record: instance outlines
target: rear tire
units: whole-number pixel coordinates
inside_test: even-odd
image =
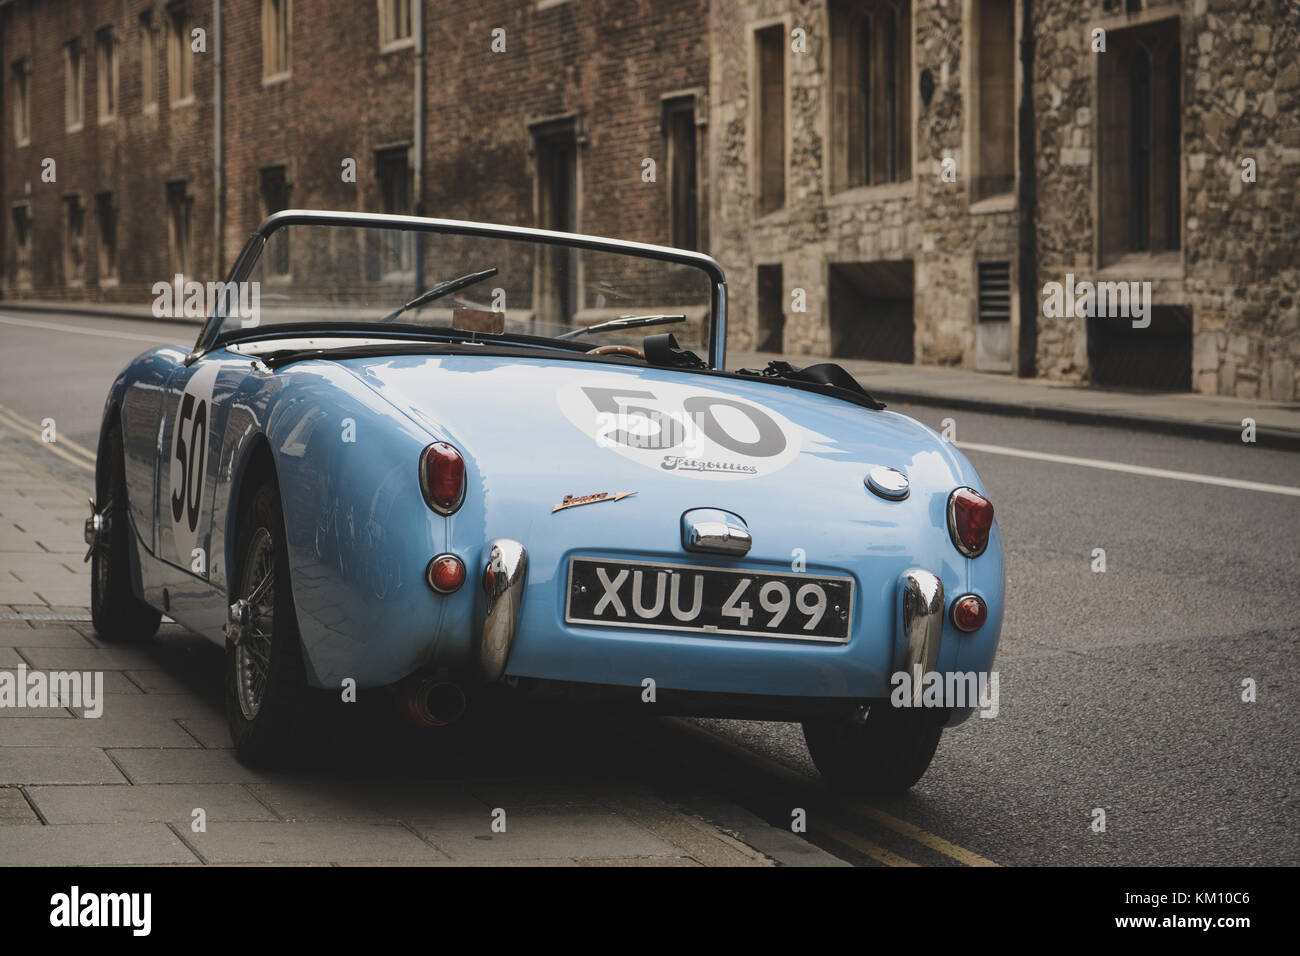
[[[847,717],[804,722],[803,731],[813,762],[822,775],[833,787],[858,795],[882,795],[904,791],[916,783],[925,773],[936,750],[943,728],[939,713],[931,710],[892,707],[885,701],[871,706],[865,718]]]
[[[307,684],[303,655],[291,592],[286,536],[278,490],[273,480],[266,480],[254,490],[238,521],[236,552],[239,558],[230,595],[232,602],[242,600],[251,603],[246,632],[238,646],[228,636],[226,659],[226,710],[236,756],[247,765],[269,767],[286,764],[315,736],[312,715],[315,696]]]
[[[147,640],[158,631],[162,613],[137,597],[132,586],[130,548],[134,547],[129,519],[121,428],[114,424],[107,433],[104,443],[104,484],[100,489],[97,503],[108,525],[107,533],[91,547],[91,615],[96,634],[107,642],[133,642]]]

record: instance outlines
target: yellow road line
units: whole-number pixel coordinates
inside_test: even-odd
[[[940,854],[968,866],[996,867],[1001,865],[923,829],[868,805],[838,798],[837,802],[847,812],[885,827]],[[672,722],[693,735],[706,737],[711,741],[725,746],[734,751],[738,757],[766,774],[783,778],[791,784],[807,788],[810,782],[807,777],[770,759],[744,749],[713,732],[673,717]],[[830,828],[825,824],[818,824],[830,834]],[[881,849],[882,854],[891,852]]]
[[[64,459],[93,472],[96,459],[95,454],[70,439],[60,439],[55,442],[46,442],[41,436],[42,429],[6,407],[0,405],[0,421],[10,425],[17,431]]]
[[[42,430],[40,425],[27,419],[12,409],[0,404],[0,415],[6,416],[16,423],[38,433]],[[76,442],[66,437],[58,440],[58,444],[64,446],[75,453],[80,454],[94,462],[96,457],[95,453]]]
[[[895,867],[918,867],[918,864],[861,837],[828,823],[821,822],[813,826],[813,829],[824,833],[832,839],[888,866]]]
[[[1001,865],[950,842],[906,821],[902,820],[869,805],[861,804],[849,804],[848,808],[855,815],[869,819],[933,850],[969,866],[982,867],[997,867]]]

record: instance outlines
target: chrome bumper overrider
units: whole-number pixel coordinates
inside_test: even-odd
[[[938,660],[944,621],[945,607],[944,590],[941,580],[935,575],[921,569],[911,569],[903,575],[900,602],[902,633],[906,641],[897,669],[914,676],[918,668],[923,675],[934,670]],[[912,687],[912,705],[920,704],[923,681],[914,680]]]
[[[110,533],[110,515],[107,505],[102,511],[98,508],[94,499],[88,499],[92,515],[85,520],[83,530],[84,541],[89,546],[83,561],[89,561],[92,555],[96,549],[106,544]]]
[[[498,539],[490,542],[482,579],[485,608],[479,652],[479,661],[482,677],[489,682],[498,680],[504,673],[516,632],[527,569],[527,553],[521,543],[508,539]]]

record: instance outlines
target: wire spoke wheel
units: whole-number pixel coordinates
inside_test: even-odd
[[[274,629],[275,580],[275,544],[270,532],[264,527],[259,527],[254,533],[238,594],[250,605],[252,617],[251,624],[235,651],[236,689],[241,710],[246,719],[253,720],[261,709],[269,676]]]

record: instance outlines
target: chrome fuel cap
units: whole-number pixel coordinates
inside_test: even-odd
[[[881,497],[890,500],[902,500],[908,497],[910,489],[909,481],[905,474],[898,470],[887,466],[873,466],[868,472],[864,482],[872,492]]]

